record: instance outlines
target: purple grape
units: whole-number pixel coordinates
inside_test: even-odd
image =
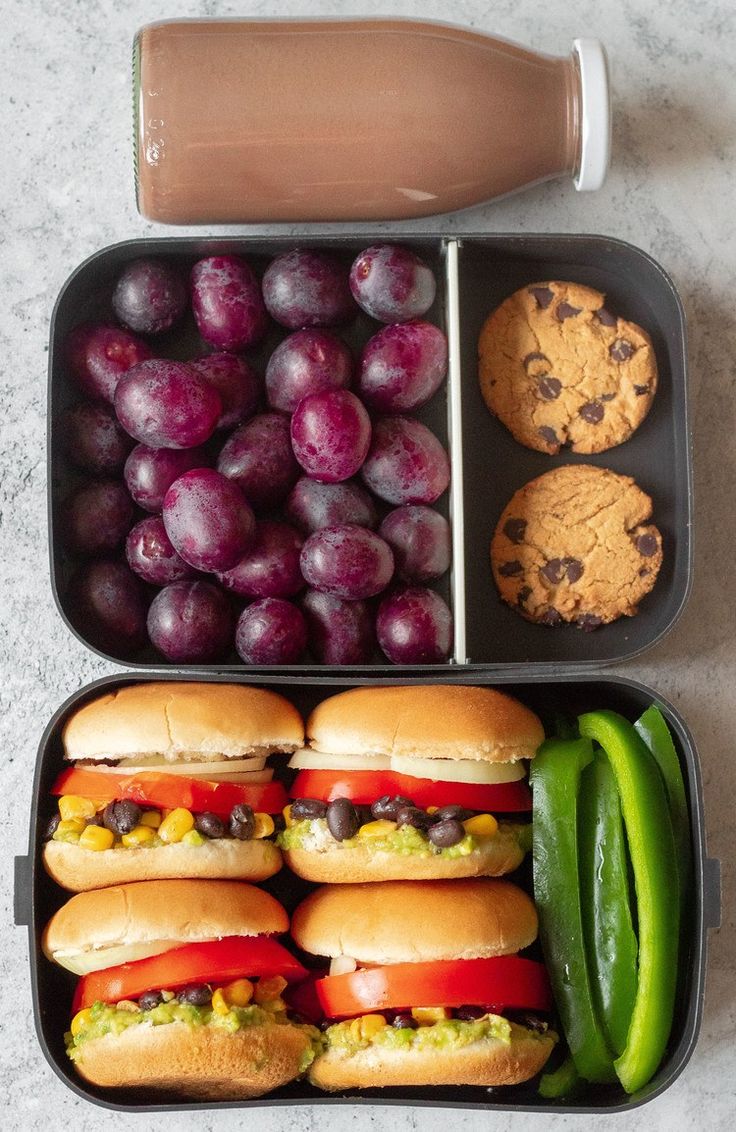
[[[139,443],[131,452],[125,464],[124,475],[126,485],[135,503],[144,510],[154,513],[160,513],[163,507],[163,499],[171,484],[188,470],[209,466],[209,458],[201,448],[180,449],[154,448]]]
[[[297,249],[275,257],[263,276],[263,295],[268,311],[277,322],[293,330],[305,327],[330,326],[346,321],[356,312],[349,288],[347,271],[335,258],[322,252],[305,249]]]
[[[174,582],[193,577],[196,572],[177,553],[167,535],[162,519],[156,515],[140,520],[131,530],[126,540],[126,558],[131,569],[146,582],[162,587]]]
[[[348,601],[311,589],[302,597],[302,607],[307,623],[310,649],[319,663],[330,665],[356,665],[368,663],[371,659],[375,643],[375,637],[372,620],[367,604],[362,601]]]
[[[146,644],[146,609],[142,585],[126,565],[119,561],[95,560],[81,566],[71,579],[67,595],[68,606],[78,629],[93,646],[116,656],[128,657]]]
[[[142,363],[126,373],[120,380],[116,389],[114,404],[119,421],[128,433],[140,442],[155,448],[186,449],[201,445],[212,435],[220,416],[222,407],[219,393],[189,365],[165,359],[153,359]]]
[[[303,329],[295,332],[282,341],[273,352],[267,365],[265,378],[268,403],[272,408],[292,414],[302,399],[308,395],[327,389],[345,388],[350,384],[353,368],[353,359],[349,349],[342,340],[329,331],[318,329]]]
[[[350,524],[374,528],[377,524],[376,508],[370,495],[356,481],[345,481],[334,484],[324,484],[303,475],[297,482],[288,498],[285,508],[286,517],[303,533],[308,535],[323,527]]]
[[[156,595],[149,609],[147,621],[148,634],[153,645],[170,661],[181,663],[213,662],[223,659],[231,648],[233,633],[233,615],[228,598],[217,586],[205,581],[179,581],[167,586]]]
[[[422,320],[386,326],[368,341],[362,353],[359,378],[360,395],[369,407],[380,413],[401,413],[414,410],[425,404],[438,390],[446,376],[448,359],[447,342],[442,330]]]
[[[251,544],[255,536],[255,520],[252,510],[236,483],[210,468],[199,468],[185,473],[175,481],[166,493],[163,506],[163,519],[167,535],[180,556],[195,569],[211,572],[228,570],[237,563]]]
[[[244,663],[256,665],[286,665],[298,662],[306,648],[307,640],[307,630],[304,618],[300,610],[290,602],[279,598],[266,597],[247,607],[241,614],[237,622],[235,641],[237,651]]]
[[[72,376],[82,390],[92,398],[113,403],[117,383],[122,375],[135,366],[153,357],[153,352],[148,344],[126,330],[111,324],[85,323],[73,328],[66,342],[66,361]]]
[[[217,464],[218,471],[238,484],[249,503],[258,513],[277,508],[285,499],[299,475],[299,466],[295,459],[291,444],[288,418],[278,413],[267,413],[256,416],[235,431],[223,446]]]
[[[371,437],[371,424],[367,411],[355,395],[344,389],[337,389],[311,394],[300,402],[291,419],[291,442],[296,459],[309,476],[323,483],[335,483],[348,479],[360,469],[368,453]]]
[[[429,507],[421,505],[406,505],[391,511],[383,520],[379,528],[379,533],[391,547],[394,554],[397,576],[407,583],[424,583],[440,577],[449,569],[451,558],[450,529],[447,520],[438,512]]]
[[[452,644],[452,615],[447,605],[439,595],[432,590],[420,587],[413,587],[400,590],[385,597],[379,607],[376,623],[378,643],[391,663],[412,665],[441,663],[448,660]]]
[[[194,360],[189,363],[219,393],[222,404],[222,411],[216,425],[217,429],[231,428],[245,421],[255,413],[261,394],[262,382],[256,372],[244,359],[229,353],[214,353]]]
[[[389,323],[405,322],[423,316],[432,305],[436,292],[436,283],[433,273],[426,263],[408,248],[396,245],[386,244],[371,246],[360,253],[353,263],[350,273],[350,288],[356,301],[363,310],[378,321]]]
[[[153,258],[141,258],[126,265],[118,279],[112,295],[112,307],[118,319],[131,330],[145,334],[158,334],[169,330],[184,314],[187,304],[187,288],[179,273],[166,261]]]
[[[435,502],[449,486],[450,468],[447,454],[437,437],[419,421],[403,417],[388,417],[375,422],[370,450],[362,468],[361,475],[368,488],[385,501],[394,504]]]
[[[61,431],[66,455],[70,462],[80,469],[94,475],[110,475],[121,470],[134,443],[121,427],[109,405],[98,401],[80,403],[65,411],[61,418]]]
[[[246,597],[285,597],[293,595],[303,588],[304,582],[300,568],[300,553],[303,541],[298,532],[286,523],[264,520],[257,523],[255,540],[244,556],[233,568],[217,575],[219,581],[226,589]]]
[[[64,501],[61,511],[61,536],[69,552],[75,556],[86,557],[108,553],[121,545],[133,521],[134,511],[133,504],[123,484],[115,480],[101,480],[87,483],[78,488]]]
[[[373,596],[385,588],[390,581],[394,570],[393,554],[387,543],[373,532],[365,528],[351,525],[341,525],[321,529],[312,534],[304,544],[301,554],[301,571],[308,585],[322,592],[349,600],[357,600]]]
[[[204,258],[195,264],[191,273],[192,307],[197,327],[202,338],[219,350],[234,351],[243,350],[255,345],[262,339],[268,329],[268,320],[258,280],[249,264],[240,256],[227,255]]]

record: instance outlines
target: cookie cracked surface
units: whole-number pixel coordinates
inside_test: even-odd
[[[637,612],[639,603],[653,587],[662,563],[662,539],[659,530],[651,523],[652,501],[630,477],[589,465],[559,467],[531,481],[515,493],[499,519],[490,547],[493,576],[502,599],[528,620],[551,625],[570,621],[587,630]]]
[[[532,449],[554,454],[567,444],[573,451],[587,454],[601,452],[628,439],[648,413],[658,384],[656,359],[649,334],[636,324],[616,317],[605,306],[605,294],[576,283],[551,281],[527,285],[510,296],[486,319],[479,340],[479,382],[485,403],[519,442]]]

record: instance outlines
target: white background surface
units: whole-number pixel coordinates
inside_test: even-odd
[[[736,1003],[733,866],[736,789],[736,749],[734,724],[736,527],[734,520],[736,235],[735,231],[736,5],[730,0],[474,0],[378,3],[286,2],[280,5],[103,0],[0,0],[3,55],[0,71],[0,341],[2,460],[0,483],[0,533],[3,567],[0,637],[4,669],[0,692],[4,739],[0,815],[2,826],[0,957],[0,1124],[5,1128],[231,1129],[254,1126],[258,1132],[400,1128],[432,1132],[461,1123],[466,1132],[514,1128],[726,1129],[736,1117]],[[138,24],[175,15],[282,15],[419,14],[466,24],[562,55],[575,36],[598,35],[611,52],[615,112],[613,168],[605,187],[595,195],[576,194],[571,184],[554,183],[496,205],[426,224],[440,230],[599,232],[627,239],[652,253],[675,278],[688,314],[697,489],[696,582],[689,607],[674,633],[644,659],[620,669],[653,685],[678,706],[695,733],[702,757],[710,853],[724,862],[724,923],[711,937],[709,977],[701,1041],[691,1063],[671,1090],[644,1109],[619,1117],[538,1117],[361,1107],[133,1117],[110,1114],[78,1100],[51,1074],[33,1035],[25,932],[12,927],[11,872],[13,854],[25,852],[35,746],[48,716],[71,691],[114,668],[84,651],[62,624],[51,598],[47,569],[44,460],[46,349],[49,315],[57,292],[70,270],[91,252],[111,242],[157,232],[135,212],[130,157],[130,42]]]

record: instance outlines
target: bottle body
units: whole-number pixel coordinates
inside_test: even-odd
[[[135,45],[137,160],[137,191],[140,210],[150,219],[174,223],[405,219],[464,208],[549,178],[575,172],[580,162],[581,108],[579,69],[575,57],[553,58],[483,35],[446,25],[397,20],[309,21],[192,20],[150,25],[140,31]]]

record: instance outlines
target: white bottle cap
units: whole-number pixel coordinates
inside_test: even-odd
[[[588,191],[600,189],[605,179],[610,161],[611,139],[611,115],[607,60],[605,51],[599,40],[592,38],[578,38],[573,41],[573,49],[577,56],[580,75],[581,99],[581,149],[579,169],[574,181],[577,191]]]

